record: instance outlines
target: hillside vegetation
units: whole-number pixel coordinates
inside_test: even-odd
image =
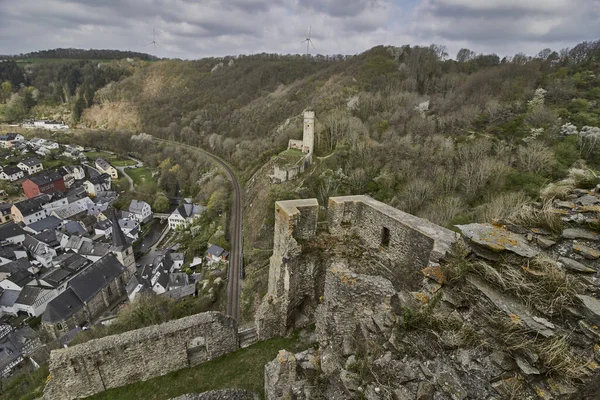
[[[571,166],[596,167],[600,161],[597,149],[600,51],[600,42],[591,42],[558,52],[546,49],[533,58],[521,54],[502,59],[495,55],[477,55],[463,48],[454,60],[448,58],[443,46],[417,47],[376,47],[358,56],[286,56],[270,54],[206,59],[195,61],[168,60],[150,63],[115,61],[97,66],[85,61],[67,62],[59,66],[42,64],[23,70],[27,86],[5,94],[5,119],[14,115],[14,105],[21,100],[33,112],[42,104],[69,105],[72,119],[84,127],[138,131],[201,146],[228,160],[246,181],[269,159],[286,148],[288,139],[301,137],[301,111],[309,107],[317,112],[316,156],[327,156],[300,187],[293,187],[286,197],[316,197],[323,201],[332,195],[363,193],[443,225],[502,217],[539,195],[539,189],[547,183],[564,177]],[[15,82],[15,68],[1,63],[0,79]]]

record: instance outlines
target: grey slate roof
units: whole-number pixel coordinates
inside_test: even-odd
[[[90,300],[97,293],[109,282],[122,274],[126,269],[117,259],[114,255],[110,254],[97,261],[84,271],[70,281],[69,286],[81,301],[86,302]]]
[[[49,230],[38,234],[34,236],[34,238],[48,245],[53,248],[59,246],[61,240],[64,235],[59,231],[53,230]]]
[[[75,253],[66,253],[54,258],[53,263],[54,261],[55,265],[73,272],[79,271],[80,270],[91,263],[91,261],[79,254]]]
[[[183,217],[185,218],[189,218],[193,217],[202,213],[206,210],[206,207],[194,204],[188,203],[182,203],[177,209],[178,213]]]
[[[19,296],[20,292],[21,291],[17,290],[5,289],[0,296],[0,304],[1,306],[12,307],[15,303]]]
[[[112,226],[111,222],[107,219],[104,219],[106,220],[99,221],[96,226],[98,230],[99,229],[102,230],[106,230],[112,227]]]
[[[21,291],[16,301],[16,303],[24,305],[34,305],[40,294],[45,291],[44,289],[39,287],[35,286],[26,285]]]
[[[20,211],[23,216],[28,216],[36,213],[42,210],[42,206],[36,198],[31,198],[33,199],[28,199],[14,204],[15,207]]]
[[[42,232],[47,230],[51,230],[55,229],[61,225],[62,221],[58,218],[54,216],[50,216],[26,226],[30,229],[36,232]]]
[[[112,233],[113,245],[117,248],[123,248],[129,245],[121,228],[116,216],[116,213],[113,212],[112,215],[111,220],[113,228],[113,235]]]
[[[109,174],[105,173],[102,173],[102,174],[92,177],[89,178],[88,181],[95,185],[103,183],[107,183],[111,182],[111,178]]]
[[[75,234],[84,235],[88,232],[85,229],[79,222],[75,221],[68,221],[65,225],[64,227],[65,231],[69,233],[70,234]]]
[[[219,246],[215,245],[212,245],[208,248],[207,253],[216,257],[220,257],[222,256],[227,257],[229,254],[226,250]]]
[[[104,170],[108,169],[109,168],[113,166],[107,161],[103,158],[98,158],[95,163],[96,163],[96,165]]]
[[[38,186],[45,185],[52,182],[63,180],[63,177],[56,171],[44,171],[37,174],[33,175],[28,178],[30,180]]]
[[[0,226],[0,241],[3,240],[8,240],[8,239],[16,237],[16,236],[25,235],[26,233],[21,227],[13,222],[11,222]]]
[[[46,310],[42,317],[42,322],[49,323],[54,323],[61,322],[67,319],[82,308],[84,305],[71,288],[67,288],[65,291],[48,303]]]
[[[54,268],[51,272],[41,278],[43,280],[55,288],[61,284],[68,278],[72,275],[72,272],[66,269],[60,268]]]
[[[31,263],[29,262],[27,258],[21,258],[17,260],[0,266],[0,272],[11,273],[11,274],[21,270],[26,270],[31,267]]]
[[[29,167],[35,166],[41,164],[42,162],[39,158],[33,157],[22,161],[20,162],[22,163]]]
[[[98,256],[102,257],[108,254],[110,250],[110,246],[103,243],[91,242],[85,241],[81,246],[79,250],[79,254],[83,256]]]
[[[140,200],[133,199],[130,204],[129,208],[129,212],[139,214],[141,214],[143,210],[146,206],[149,206],[149,204],[143,201],[138,201]]]
[[[4,173],[9,176],[14,175],[18,173],[22,173],[23,171],[17,167],[15,166],[7,166],[9,167],[5,167],[3,170]]]

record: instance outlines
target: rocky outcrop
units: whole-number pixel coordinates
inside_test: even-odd
[[[236,389],[225,389],[223,390],[217,390],[205,392],[198,394],[188,394],[177,397],[169,400],[257,400],[260,398],[257,394],[249,392],[244,390]]]
[[[592,399],[597,394],[600,371],[600,280],[597,261],[600,257],[600,235],[590,221],[600,203],[600,196],[591,191],[577,191],[568,202],[556,203],[550,213],[528,220],[548,224],[543,226],[523,226],[511,221],[498,221],[493,224],[472,224],[459,226],[465,240],[453,245],[457,238],[422,222],[416,217],[404,218],[386,208],[371,210],[372,203],[359,196],[330,200],[328,220],[330,236],[316,235],[312,242],[323,240],[329,251],[317,253],[326,272],[317,310],[309,319],[314,323],[319,348],[306,363],[306,355],[283,353],[265,369],[265,389],[270,399],[428,399]],[[299,258],[311,251],[311,243],[305,243]],[[570,225],[561,230],[557,218]],[[414,238],[415,248],[404,250]],[[332,247],[344,249],[337,254]],[[356,242],[354,249],[347,243]]]

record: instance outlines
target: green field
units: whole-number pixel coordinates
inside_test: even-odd
[[[230,388],[246,389],[258,393],[262,398],[264,383],[264,365],[275,358],[279,350],[284,349],[291,351],[298,351],[296,339],[277,338],[257,343],[249,347],[194,367],[176,371],[160,377],[119,388],[112,389],[88,398],[91,399],[121,399],[126,400],[151,399],[158,400],[167,399],[189,393],[199,393],[211,390]]]
[[[93,161],[100,157],[108,161],[114,166],[118,167],[125,166],[131,166],[136,164],[136,162],[132,160],[127,158],[123,158],[118,155],[103,151],[91,151],[84,153],[88,160]]]
[[[152,177],[152,172],[148,168],[144,167],[139,168],[125,169],[126,174],[130,176],[134,182],[134,185],[137,186],[150,183],[156,185],[156,183]]]

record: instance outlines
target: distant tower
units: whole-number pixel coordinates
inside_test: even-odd
[[[123,265],[127,268],[129,276],[133,276],[136,271],[136,265],[133,250],[131,244],[127,241],[125,236],[119,225],[116,215],[116,211],[113,210],[111,222],[112,222],[112,239],[113,243],[111,249],[111,251]]]
[[[315,115],[314,111],[304,111],[304,119],[303,142],[303,149],[302,147],[303,152],[312,154],[314,149],[314,125]]]

